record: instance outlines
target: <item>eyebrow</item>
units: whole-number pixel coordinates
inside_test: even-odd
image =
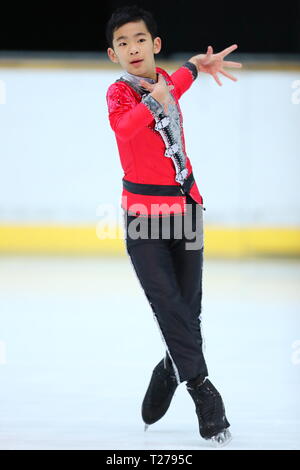
[[[146,36],[146,33],[141,32],[137,32],[139,33],[134,34],[134,37],[144,35],[142,36]],[[127,36],[120,36],[115,40],[118,41],[122,39],[127,39]]]

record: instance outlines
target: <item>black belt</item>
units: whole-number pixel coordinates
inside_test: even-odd
[[[123,188],[132,193],[145,195],[156,196],[156,195],[163,196],[181,196],[184,194],[188,194],[192,186],[195,181],[192,172],[186,179],[183,184],[179,186],[175,185],[164,185],[144,184],[136,183],[128,181],[129,180],[122,179],[123,183]]]

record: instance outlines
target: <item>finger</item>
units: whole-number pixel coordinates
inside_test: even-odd
[[[145,85],[149,87],[153,87],[155,85],[151,84],[145,80],[144,79],[140,79],[140,84],[141,82],[144,86]]]
[[[230,53],[234,50],[238,48],[238,45],[234,44],[235,45],[230,46],[222,51],[220,53],[221,57],[224,57]]]
[[[142,86],[147,89],[152,89],[153,87],[153,85],[152,85],[146,81],[144,80],[140,80],[140,82],[141,86]]]
[[[212,46],[208,46],[207,51],[207,55],[209,55],[213,54],[213,50]]]
[[[222,84],[217,74],[212,74],[214,78],[218,85],[222,86]]]
[[[220,70],[220,74],[221,73],[225,76],[234,81],[237,81],[238,79],[229,73],[224,71],[225,70]]]
[[[236,68],[241,68],[242,66],[242,64],[237,62],[225,61],[224,60],[222,65],[224,66]]]

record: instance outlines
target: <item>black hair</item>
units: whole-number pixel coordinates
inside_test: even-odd
[[[129,22],[137,22],[143,20],[153,40],[157,35],[157,24],[151,12],[145,10],[137,5],[128,5],[121,7],[117,8],[112,14],[106,25],[106,29],[105,33],[107,42],[109,47],[113,48],[113,35],[114,31],[123,25]]]

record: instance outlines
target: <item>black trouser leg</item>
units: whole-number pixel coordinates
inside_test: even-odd
[[[187,249],[186,241],[189,241],[184,234],[179,238],[175,238],[174,232],[171,228],[171,237],[167,239],[152,239],[154,238],[132,240],[127,233],[126,246],[134,268],[145,294],[150,304],[159,328],[168,353],[172,361],[178,383],[201,375],[205,377],[208,373],[202,349],[202,341],[199,317],[201,311],[203,247],[199,249]],[[127,226],[132,221],[136,217],[128,217]],[[151,224],[151,218],[147,223]],[[194,224],[191,228],[196,228]]]

